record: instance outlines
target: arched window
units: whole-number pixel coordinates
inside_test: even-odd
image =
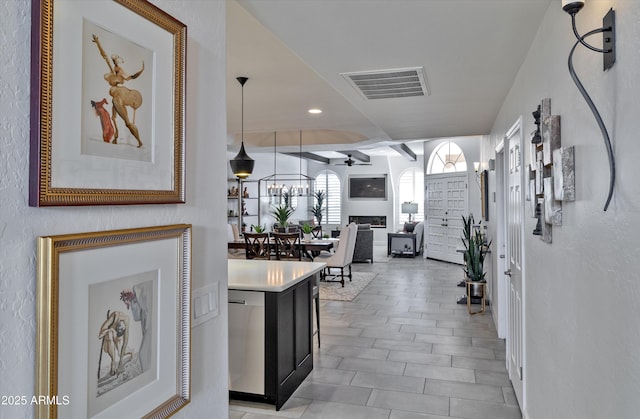
[[[323,215],[322,220],[323,224],[341,224],[341,183],[339,177],[334,172],[328,171],[322,171],[317,176],[314,183],[314,191],[324,190],[325,194],[325,199],[323,209]],[[314,198],[314,205],[316,203]]]
[[[427,170],[427,174],[436,174],[458,172],[467,172],[467,165],[464,154],[460,147],[453,142],[444,142],[437,147],[432,153],[430,157]]]
[[[424,219],[424,179],[422,171],[417,168],[409,168],[399,177],[398,199],[397,203],[400,215],[399,220],[401,224],[409,221],[409,214],[401,213],[402,203],[407,202],[418,203],[418,212],[411,216],[412,221],[420,221]]]

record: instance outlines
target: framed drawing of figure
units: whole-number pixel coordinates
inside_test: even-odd
[[[190,265],[191,225],[180,224],[156,227],[39,237],[37,253],[36,397],[46,397],[60,402],[35,406],[37,419],[125,417],[164,418],[174,413],[190,401]]]
[[[186,26],[145,0],[99,0],[88,2],[65,0],[32,0],[31,118],[30,188],[29,205],[36,206],[184,203],[184,109]]]

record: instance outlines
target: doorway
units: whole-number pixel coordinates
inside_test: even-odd
[[[507,299],[506,295],[508,288],[507,277],[504,273],[508,269],[506,263],[506,220],[504,198],[506,195],[505,168],[505,161],[504,140],[501,140],[495,150],[496,154],[495,165],[496,210],[496,244],[495,251],[497,255],[495,273],[493,277],[494,282],[491,287],[492,293],[492,301],[496,302],[493,307],[492,312],[497,331],[498,337],[502,339],[506,339],[507,327]]]
[[[426,176],[426,235],[425,239],[426,247],[425,257],[456,263],[463,264],[463,255],[460,251],[460,242],[463,232],[462,216],[468,214],[468,174],[435,174]]]
[[[526,171],[522,156],[523,147],[522,118],[521,116],[507,132],[502,143],[496,147],[498,170],[502,169],[496,181],[497,185],[499,207],[498,222],[498,271],[500,301],[499,305],[506,309],[506,361],[509,378],[512,383],[521,411],[525,410],[524,392],[526,371],[524,363],[525,346],[524,341],[526,321],[524,317],[525,309],[524,242],[524,230],[525,182],[524,175]]]

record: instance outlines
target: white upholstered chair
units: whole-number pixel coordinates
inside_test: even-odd
[[[348,267],[349,271],[348,275],[350,282],[352,278],[351,266],[353,259],[357,230],[357,224],[353,223],[342,229],[340,233],[338,246],[335,252],[329,256],[320,255],[313,260],[326,263],[322,276],[323,280],[331,282],[326,278],[331,277],[336,278],[334,282],[340,282],[344,288],[344,280],[345,276],[344,269]],[[340,274],[331,274],[331,269],[340,269]]]
[[[227,230],[228,242],[240,241],[238,227],[234,224],[227,224]],[[228,249],[227,255],[229,259],[245,258],[245,251],[240,249]]]

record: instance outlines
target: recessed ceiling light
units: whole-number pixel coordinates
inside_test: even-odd
[[[322,113],[322,110],[317,108],[312,108],[308,110],[308,113],[313,114],[318,114]]]

